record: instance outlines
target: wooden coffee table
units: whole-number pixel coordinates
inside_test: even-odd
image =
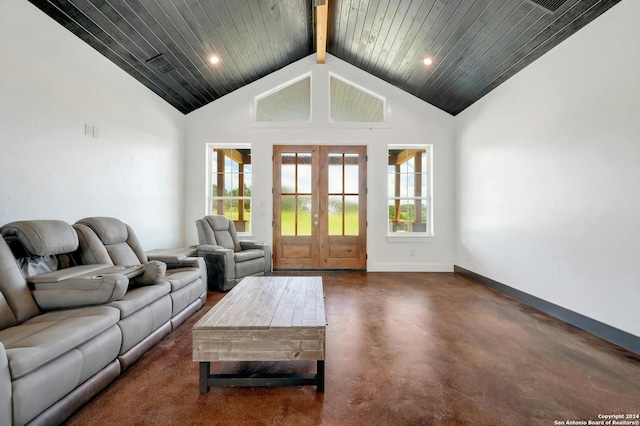
[[[200,363],[200,393],[208,393],[209,387],[315,385],[318,391],[324,391],[324,370],[326,321],[321,277],[265,277],[246,277],[193,326],[193,360]],[[297,360],[317,360],[317,374],[272,374],[268,375],[210,374],[210,362],[239,361],[292,361]]]

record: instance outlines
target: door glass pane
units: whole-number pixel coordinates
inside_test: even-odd
[[[358,202],[359,198],[356,194],[352,196],[345,196],[345,218],[344,222],[345,224],[344,235],[359,235],[358,206],[359,208]]]
[[[344,213],[343,205],[342,196],[338,195],[339,196],[333,195],[328,197],[329,205],[328,210],[328,221],[329,235],[343,235],[343,211]]]
[[[281,156],[281,190],[284,195],[286,193],[291,194],[295,193],[296,175],[296,154],[292,153],[282,153]]]
[[[298,196],[297,215],[297,235],[301,235],[306,236],[312,235],[312,223],[311,204],[311,196]]]
[[[329,212],[328,221],[329,235],[359,235],[358,204],[358,195],[341,197],[335,195],[328,197],[329,203]]]
[[[311,178],[312,174],[311,165],[311,160],[312,156],[311,153],[301,153],[297,155],[298,159],[298,181],[298,187],[297,192],[300,194],[311,194]]]
[[[358,154],[345,154],[344,159],[345,187],[344,192],[347,194],[359,194],[359,177]]]
[[[329,194],[342,194],[343,190],[343,154],[329,154],[328,176],[329,188]]]
[[[281,235],[295,235],[295,205],[296,201],[294,195],[281,195]]]

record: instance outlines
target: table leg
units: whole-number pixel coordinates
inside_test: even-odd
[[[317,384],[317,391],[320,392],[324,392],[325,370],[324,360],[317,360],[317,372],[316,376]]]
[[[210,362],[200,362],[199,375],[199,388],[200,394],[208,393],[209,389],[208,379],[210,374]]]

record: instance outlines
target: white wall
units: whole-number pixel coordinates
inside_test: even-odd
[[[321,144],[368,145],[368,169],[368,270],[451,271],[453,263],[453,151],[454,121],[453,117],[394,87],[379,79],[329,55],[325,65],[318,65],[312,55],[220,99],[187,115],[186,179],[185,232],[189,243],[198,243],[194,221],[206,214],[206,163],[205,148],[207,143],[251,143],[253,163],[252,212],[254,239],[272,242],[272,145],[299,144]],[[388,215],[386,181],[387,147],[388,143],[425,143],[434,145],[434,161],[435,237],[430,242],[410,243],[391,243],[386,238]],[[307,72],[312,72],[312,123],[286,127],[259,127],[252,124],[251,110],[254,97]],[[328,115],[329,71],[388,98],[389,125],[382,128],[352,127],[329,123]]]
[[[59,24],[24,0],[3,0],[0,4],[0,136],[0,224],[23,219],[61,219],[70,223],[87,216],[115,216],[132,225],[145,248],[179,246],[182,242],[182,206],[184,182],[183,157],[184,116]],[[85,123],[98,126],[100,138],[94,139],[84,134]]]
[[[625,331],[640,336],[640,289],[637,264],[640,258],[640,84],[639,72],[640,66],[640,1],[624,0],[468,109],[456,117],[456,228],[458,235],[456,264],[497,281]]]

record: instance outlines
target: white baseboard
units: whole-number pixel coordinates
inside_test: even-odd
[[[454,264],[432,264],[418,263],[410,264],[402,263],[404,264],[392,263],[379,263],[367,262],[367,272],[454,272]]]

